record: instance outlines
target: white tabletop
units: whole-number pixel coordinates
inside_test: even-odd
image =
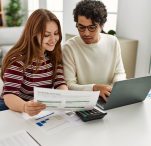
[[[0,137],[19,130],[26,130],[30,132],[43,146],[102,146],[100,145],[107,146],[151,146],[151,100],[147,99],[143,102],[138,103],[106,111],[109,112],[104,119],[87,122],[82,125],[73,127],[67,128],[55,134],[51,135],[51,136],[42,131],[39,131],[39,128],[31,125],[25,121],[20,113],[13,112],[8,110],[9,111],[0,112]]]

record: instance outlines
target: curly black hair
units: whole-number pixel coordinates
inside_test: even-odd
[[[101,1],[95,0],[83,0],[78,3],[77,4],[74,10],[73,9],[74,21],[77,22],[78,22],[78,16],[84,16],[88,19],[91,19],[93,24],[97,22],[98,23],[99,23],[101,27],[106,21],[107,19],[107,12],[106,7]]]

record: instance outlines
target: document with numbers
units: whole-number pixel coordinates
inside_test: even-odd
[[[69,110],[73,110],[75,111],[80,110],[91,109],[96,105],[99,95],[99,91],[82,91],[64,90],[50,89],[46,88],[34,87],[34,100],[41,102],[47,105],[48,108],[53,108]]]

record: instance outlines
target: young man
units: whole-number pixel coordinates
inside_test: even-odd
[[[69,89],[74,90],[87,90],[100,91],[100,95],[106,102],[109,95],[112,89],[112,84],[116,81],[126,79],[126,76],[121,56],[121,51],[117,37],[106,34],[100,33],[103,31],[103,27],[107,19],[107,11],[105,6],[102,2],[94,0],[83,0],[78,3],[73,11],[74,16],[74,20],[80,36],[77,36],[67,41],[63,47],[63,56],[64,68],[65,78],[69,87]]]

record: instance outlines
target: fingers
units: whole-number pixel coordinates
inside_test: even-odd
[[[106,97],[109,97],[111,92],[107,91],[105,91],[104,94]]]
[[[106,103],[107,101],[107,97],[105,95],[101,95],[101,96]]]
[[[111,93],[112,89],[112,87],[111,86],[107,86],[107,91]]]
[[[32,101],[28,101],[25,105],[25,112],[29,114],[31,116],[38,114],[40,112],[46,108],[46,105],[41,103]]]
[[[34,116],[40,113],[41,111],[42,110],[38,111],[28,111],[28,115],[33,116]]]
[[[112,88],[111,86],[107,85],[102,85],[100,89],[100,96],[102,97],[105,102],[107,102],[108,98],[110,95]]]
[[[27,103],[27,107],[32,110],[40,109],[41,108],[45,107],[45,104],[39,102],[29,101]]]

